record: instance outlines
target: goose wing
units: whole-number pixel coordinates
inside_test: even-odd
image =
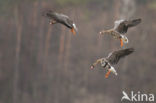
[[[141,24],[141,18],[137,18],[139,19],[128,20],[130,21],[125,22],[125,25],[129,27],[132,27],[138,25],[140,22]]]
[[[129,20],[120,20],[115,22],[115,26],[114,29],[118,32],[122,34],[125,34],[130,26],[131,27],[138,25],[140,22],[141,24],[141,19],[139,18],[140,19],[135,19],[131,20],[127,21]]]
[[[126,20],[122,19],[120,20],[116,20],[114,23],[114,29],[116,30],[119,26],[119,25]]]
[[[65,19],[69,19],[69,17],[63,14],[59,13],[57,13],[51,10],[48,10],[43,12],[43,16],[50,18],[48,19],[60,20],[61,18],[61,20]]]
[[[128,49],[124,49],[116,51],[110,53],[106,59],[110,64],[117,64],[120,59],[132,53],[133,51],[134,53],[134,49],[132,48],[126,48]]]
[[[73,21],[69,19],[69,17],[68,16],[61,13],[58,13],[51,10],[47,10],[49,11],[45,11],[44,16],[49,18],[50,19],[55,20],[55,21],[64,25],[68,27],[68,28],[72,28]]]

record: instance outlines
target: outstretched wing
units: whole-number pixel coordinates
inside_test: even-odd
[[[51,10],[45,10],[42,12],[42,16],[44,16],[50,19],[51,19],[55,18],[54,12],[55,14],[55,12]]]
[[[125,23],[126,26],[131,27],[138,25],[140,22],[141,24],[141,18],[137,19],[130,20],[126,22]]]
[[[120,20],[115,22],[116,26],[115,24],[116,27],[114,29],[118,32],[122,34],[126,33],[128,29],[128,26],[126,26],[126,22],[128,21],[125,20]],[[118,26],[117,24],[118,22]]]
[[[56,18],[54,19],[58,21],[57,22],[61,23],[68,27],[68,28],[72,28],[73,24],[72,26],[73,22],[73,21],[69,19],[69,17],[63,14],[55,13],[54,14]]]
[[[117,64],[120,59],[121,58],[122,58],[132,53],[133,51],[134,53],[134,49],[132,48],[126,48],[128,49],[124,49],[112,52],[113,53],[110,53],[106,59],[107,59],[109,63],[113,64]]]
[[[48,10],[44,12],[43,15],[44,16],[50,18],[48,19],[53,19],[57,21],[59,21],[69,19],[69,17],[63,14],[59,13],[57,13],[51,10]]]
[[[118,20],[114,22],[114,29],[116,30],[119,26],[119,25],[126,20],[122,19],[120,20]]]
[[[59,13],[57,13],[51,10],[48,10],[44,12],[43,16],[48,17],[48,18],[53,20],[66,26],[69,28],[72,28],[73,21],[69,19],[70,18],[66,15]]]
[[[120,20],[115,22],[115,24],[114,29],[118,32],[122,34],[126,33],[129,27],[132,27],[138,25],[140,22],[141,24],[141,19],[139,18],[140,19],[135,19],[127,21],[128,20]]]

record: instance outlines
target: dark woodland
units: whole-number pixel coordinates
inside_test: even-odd
[[[128,93],[131,91],[139,91],[143,93],[151,93],[156,94],[156,18],[156,0],[0,0],[0,103],[121,103],[122,92],[123,90]],[[118,73],[118,77],[112,74],[106,79],[105,77],[106,71],[99,65],[92,70],[90,68],[91,64],[97,59],[107,56],[109,52],[116,50],[121,49],[119,41],[114,39],[108,35],[100,36],[99,33],[101,30],[113,28],[115,20],[141,18],[142,22],[137,26],[129,29],[127,36],[129,39],[129,43],[125,46],[135,48],[135,52],[127,57],[122,59],[115,67]],[[67,27],[59,24],[50,25],[48,19],[42,16],[42,12],[48,9],[53,10],[68,15],[76,24],[78,28],[78,33],[74,36]]]

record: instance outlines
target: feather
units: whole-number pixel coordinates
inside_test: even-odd
[[[124,49],[116,51],[113,52],[109,54],[107,58],[106,58],[109,63],[112,64],[117,64],[120,59],[132,53],[133,51],[134,53],[134,49],[132,48],[127,48],[129,49]]]
[[[128,30],[129,27],[132,27],[138,25],[140,22],[141,24],[141,19],[139,18],[140,19],[126,20],[121,20],[115,21],[115,23],[114,30],[122,34],[125,34]]]

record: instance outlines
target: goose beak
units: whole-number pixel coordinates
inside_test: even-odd
[[[50,20],[49,24],[52,25],[52,24],[56,24],[56,21],[52,20]]]
[[[100,30],[99,34],[101,35],[102,33]]]
[[[123,42],[121,38],[120,41],[120,46],[123,47]]]
[[[105,76],[105,78],[109,78],[107,77],[109,76],[111,72],[115,74],[117,76],[118,75],[114,67],[110,67],[112,68],[108,69],[108,71]]]
[[[90,69],[94,69],[94,68],[93,64],[90,68]]]
[[[74,26],[71,30],[71,32],[74,34],[72,35],[76,35],[76,30],[75,32]]]
[[[101,35],[103,35],[110,32],[108,31],[102,30],[104,31],[100,31],[99,34]]]
[[[109,69],[105,76],[105,78],[108,78],[111,72],[110,69]]]
[[[101,38],[102,34],[103,34],[101,30],[99,33],[99,38]]]
[[[99,34],[102,35],[106,32],[104,31],[100,31]]]
[[[73,27],[72,27],[71,31],[75,36],[76,34],[76,33],[78,30],[75,23],[73,23]]]

